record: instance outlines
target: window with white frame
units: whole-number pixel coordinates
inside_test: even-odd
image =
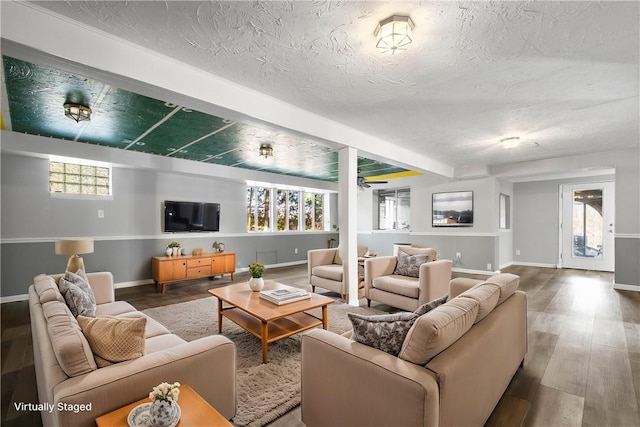
[[[247,186],[247,230],[251,232],[264,232],[275,231],[279,232],[296,231],[322,231],[326,229],[328,216],[325,212],[328,204],[325,200],[325,194],[292,189],[283,189],[258,186]]]
[[[381,190],[377,191],[378,201],[378,229],[383,230],[410,230],[410,188],[398,189]]]
[[[100,166],[88,164],[70,163],[53,160],[49,162],[49,191],[52,193],[58,193],[93,196],[111,196],[111,168],[106,166]]]

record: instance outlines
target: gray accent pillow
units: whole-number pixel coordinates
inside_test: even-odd
[[[367,316],[353,313],[348,313],[349,320],[351,321],[353,328],[353,334],[351,338],[358,342],[367,345],[396,356],[399,354],[406,336],[414,322],[419,316],[411,312],[401,312],[392,314]]]
[[[398,260],[393,274],[414,277],[419,277],[420,264],[427,263],[429,259],[428,255],[410,255],[406,253],[400,248],[397,256]]]
[[[445,295],[441,297],[430,302],[424,304],[417,308],[417,309],[413,312],[419,316],[421,316],[427,313],[437,307],[445,303],[447,303],[446,302],[448,298],[448,294],[445,294]]]
[[[80,315],[88,317],[96,317],[96,300],[85,273],[82,269],[77,272],[75,273],[66,271],[64,276],[61,277],[58,284],[60,291],[64,298],[70,310],[75,317]]]

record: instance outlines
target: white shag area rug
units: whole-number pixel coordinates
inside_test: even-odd
[[[268,424],[300,404],[300,355],[301,339],[300,334],[270,344],[268,351],[268,363],[263,365],[260,341],[228,319],[223,318],[222,334],[228,337],[236,344],[237,358],[236,388],[237,392],[237,413],[232,423],[239,427],[256,427]],[[198,300],[143,310],[145,314],[158,321],[174,333],[187,341],[218,333],[217,310],[217,298],[207,297]],[[349,312],[364,314],[381,314],[385,312],[371,308],[351,306],[338,300],[328,306],[328,330],[338,333],[344,333],[352,328],[347,316]],[[320,316],[322,312],[318,308],[315,315]]]

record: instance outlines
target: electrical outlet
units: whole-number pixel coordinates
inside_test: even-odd
[[[295,248],[294,251],[295,254],[298,254],[298,248]]]
[[[521,255],[521,253],[519,249],[516,249],[515,253],[517,256]]]
[[[487,265],[487,270],[491,271],[492,269],[492,265],[493,264],[489,263]]]
[[[460,260],[459,259],[461,258],[461,254],[460,252],[456,252],[456,259]]]
[[[97,217],[100,219],[104,218],[104,210],[98,210],[97,213]]]

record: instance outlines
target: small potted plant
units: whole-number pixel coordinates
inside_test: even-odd
[[[172,251],[172,253],[171,254],[175,256],[180,254],[180,243],[174,240],[172,240],[167,247],[167,249],[171,249]],[[168,250],[167,253],[168,255]]]
[[[149,411],[149,420],[153,426],[158,426],[162,427],[166,426],[175,425],[176,419],[178,416],[178,406],[177,402],[179,394],[180,383],[176,382],[172,384],[164,382],[157,386],[150,392],[149,397],[152,401]]]
[[[264,270],[264,266],[261,262],[257,262],[249,265],[249,271],[251,275],[251,279],[249,281],[249,285],[252,290],[257,292],[261,290],[264,286],[263,274]]]

